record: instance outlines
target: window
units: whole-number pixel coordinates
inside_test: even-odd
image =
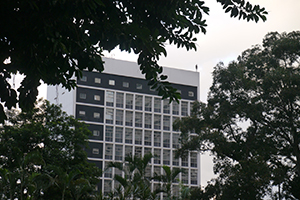
[[[173,146],[172,144],[173,148],[174,148],[178,149],[179,147],[179,140],[180,134],[176,133],[173,133],[173,137],[172,140]]]
[[[152,131],[146,130],[145,129],[144,136],[144,145],[152,146],[151,145],[151,135]]]
[[[106,123],[111,124],[113,124],[114,114],[114,110],[112,109],[107,108],[106,111],[106,116],[105,120],[106,118]]]
[[[178,196],[180,195],[180,190],[178,185],[173,185],[173,196],[177,197]]]
[[[140,157],[142,156],[142,147],[135,147],[135,156]]]
[[[123,82],[123,87],[129,88],[127,87],[129,87],[129,83],[127,82]]]
[[[115,175],[123,176],[122,175],[122,171],[117,168],[115,168]],[[116,184],[119,182],[115,181],[115,188],[119,188],[117,187],[119,186],[116,187]]]
[[[173,116],[172,119],[172,124],[174,124],[174,122],[178,119],[180,118],[178,117]],[[178,131],[180,130],[175,130],[173,127],[173,131],[179,132]]]
[[[116,107],[123,108],[124,94],[122,93],[117,92],[116,95]]]
[[[160,177],[161,173],[161,167],[159,166],[154,166],[154,173],[155,175],[159,175]],[[154,184],[154,189],[160,189],[161,188],[159,184]]]
[[[135,132],[135,144],[137,144],[141,145],[142,143],[142,130],[140,129],[136,129]]]
[[[115,80],[109,80],[109,85],[110,85],[114,86],[115,84]]]
[[[123,128],[121,127],[116,127],[115,134],[115,142],[117,142],[122,143],[123,141]]]
[[[80,81],[86,82],[87,81],[87,77],[86,76],[82,76],[80,79]]]
[[[142,89],[142,84],[138,83],[136,85],[136,89]]]
[[[125,146],[125,157],[129,155],[132,155],[133,149],[133,147],[131,146]]]
[[[182,166],[186,166],[187,168],[188,164],[188,154],[187,156],[182,158]]]
[[[163,129],[166,130],[170,130],[170,116],[163,116]]]
[[[191,151],[190,156],[191,167],[197,167],[197,153],[196,152],[192,152]]]
[[[79,96],[80,99],[86,99],[86,94],[84,93],[80,93]]]
[[[92,154],[99,154],[99,149],[97,148],[93,148],[92,150]]]
[[[174,149],[172,153],[173,153],[173,165],[179,166],[179,158],[175,158],[176,153]]]
[[[194,97],[194,92],[190,91],[188,93],[189,98],[190,97]]]
[[[142,122],[143,114],[139,112],[136,112],[135,115],[135,126],[138,127],[142,127]]]
[[[161,112],[161,99],[159,98],[154,98],[154,112]]]
[[[128,126],[132,126],[133,124],[133,112],[131,111],[126,111],[125,116],[125,125]]]
[[[180,174],[182,174],[182,183],[187,184],[188,184],[188,173],[184,172]]]
[[[154,146],[159,147],[161,146],[161,132],[154,131]]]
[[[154,129],[160,129],[161,127],[161,116],[159,115],[154,115]]]
[[[145,147],[144,150],[144,155],[146,155],[152,153],[152,149],[150,148]],[[151,161],[150,160],[150,162],[151,162]]]
[[[115,145],[115,160],[122,160],[123,158],[122,154],[123,150],[123,146],[121,145]]]
[[[114,104],[114,92],[110,91],[106,91],[106,106],[113,106]]]
[[[121,110],[116,110],[116,124],[119,125],[123,125],[123,112],[125,111]]]
[[[146,179],[151,180],[151,167],[148,165],[145,169],[145,178],[148,178]]]
[[[95,83],[100,84],[101,83],[101,79],[97,77],[94,79],[94,81]]]
[[[112,159],[113,151],[113,144],[106,144],[105,147],[105,159]]]
[[[99,136],[100,135],[100,131],[98,130],[93,130],[93,136]]]
[[[164,132],[163,135],[163,147],[170,147],[170,133]]]
[[[112,168],[108,168],[107,164],[108,165],[107,163],[106,165],[105,169],[106,168],[104,176],[108,178],[112,178]]]
[[[93,116],[95,119],[99,119],[100,117],[100,113],[96,112],[95,113],[94,111]]]
[[[149,89],[150,91],[155,92],[156,90],[156,88],[152,88],[152,86],[150,86]]]
[[[108,195],[111,190],[112,186],[111,187],[112,181],[110,180],[104,180],[104,195]]]
[[[143,96],[139,95],[136,95],[135,98],[135,109],[138,110],[142,110],[143,102]]]
[[[163,102],[163,113],[169,114],[170,112],[170,107],[169,100],[168,99],[164,99]]]
[[[198,174],[196,169],[191,169],[191,177],[190,175],[191,179],[191,184],[197,184],[197,174]]]
[[[150,111],[151,113],[152,103],[152,97],[150,97],[146,96],[145,99],[145,111]]]
[[[111,126],[106,126],[105,131],[105,141],[107,141],[112,142],[113,140],[113,127]]]
[[[125,143],[132,144],[133,136],[133,130],[130,128],[125,128]]]
[[[173,101],[172,106],[172,113],[175,115],[179,115],[179,104],[177,102]]]
[[[170,150],[165,150],[164,148],[163,153],[163,164],[166,165],[170,165]]]
[[[181,115],[184,116],[188,116],[188,102],[186,102],[182,101],[181,106]]]
[[[154,164],[160,164],[161,158],[161,149],[154,149]]]
[[[128,109],[132,109],[133,107],[133,95],[131,94],[126,94],[126,108]]]
[[[145,128],[151,128],[152,118],[152,114],[145,113]]]
[[[86,112],[84,111],[79,111],[79,116],[85,116]]]
[[[96,101],[100,101],[100,95],[94,95],[94,100]]]

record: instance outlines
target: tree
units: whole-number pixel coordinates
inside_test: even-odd
[[[178,176],[182,171],[184,174],[184,170],[182,169],[176,168],[172,170],[169,166],[164,166],[166,165],[162,166],[163,170],[163,174],[154,174],[156,175],[152,178],[155,180],[157,180],[163,183],[161,189],[159,189],[159,192],[163,192],[165,195],[164,194],[164,199],[168,200],[179,199],[179,198],[173,195],[172,190],[172,184],[179,180],[176,180],[180,178]]]
[[[6,108],[10,108],[19,104],[20,108],[27,110],[32,108],[38,93],[37,89],[41,81],[50,85],[62,84],[62,86],[70,90],[76,86],[75,77],[81,77],[83,69],[103,71],[104,64],[101,58],[103,50],[110,51],[116,47],[123,51],[139,54],[138,62],[141,71],[151,86],[157,90],[164,98],[170,97],[171,100],[180,98],[179,94],[166,80],[166,76],[162,74],[162,68],[156,62],[162,54],[166,56],[165,43],[168,42],[187,49],[196,49],[195,42],[195,34],[201,32],[205,33],[206,22],[203,18],[203,14],[208,14],[209,8],[204,5],[205,1],[195,0],[148,1],[130,0],[90,0],[82,1],[78,0],[70,1],[55,0],[51,1],[31,1],[3,0],[0,4],[0,64],[0,98]],[[221,3],[226,12],[231,12],[231,16],[245,19],[258,21],[260,17],[265,22],[267,12],[258,5],[253,6],[243,0],[216,0]],[[12,75],[18,72],[25,76],[18,90],[19,96],[7,81]],[[0,118],[2,122],[5,117],[2,104],[0,104]]]
[[[300,85],[300,31],[280,34],[276,32],[270,33],[265,36],[262,47],[257,45],[243,52],[241,56],[226,67],[221,63],[216,66],[213,75],[213,84],[210,90],[207,104],[196,103],[191,116],[175,124],[183,133],[183,147],[178,154],[190,150],[212,151],[215,155],[215,161],[214,171],[219,174],[218,178],[212,180],[205,190],[206,195],[220,199],[261,199],[266,195],[272,195],[277,199],[299,199],[300,151],[300,134],[299,130],[300,120],[300,95],[299,91]],[[192,139],[188,137],[188,132],[195,132],[198,136]],[[248,124],[247,128],[242,128],[242,122]],[[272,192],[274,186],[278,188],[276,192]]]
[[[115,168],[123,172],[124,172],[125,176],[123,177],[119,175],[115,175],[114,179],[121,185],[119,187],[112,191],[111,195],[119,200],[124,199],[134,199],[149,200],[155,198],[155,193],[151,193],[151,177],[146,177],[146,169],[153,156],[151,154],[147,154],[142,157],[129,155],[125,157],[125,165],[120,162],[111,162],[107,167],[107,169],[111,168]]]
[[[1,168],[0,175],[0,193],[1,199],[68,199],[72,198],[77,199],[90,199],[96,184],[99,182],[100,171],[97,167],[87,162],[87,157],[83,147],[87,145],[87,137],[90,132],[84,124],[62,112],[60,106],[52,105],[45,101],[39,106],[35,107],[33,111],[27,112],[16,113],[12,111],[8,114],[9,118],[5,125],[0,127],[0,164]]]

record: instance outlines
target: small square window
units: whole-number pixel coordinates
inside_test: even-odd
[[[94,95],[94,100],[96,101],[100,101],[100,95]]]
[[[85,111],[79,111],[79,115],[81,116],[85,116],[86,112],[85,114]]]
[[[100,113],[94,112],[94,118],[95,118],[99,119],[100,117]]]
[[[80,81],[82,81],[86,82],[87,81],[87,77],[86,76],[82,76],[80,79]]]
[[[190,97],[194,97],[194,92],[190,91],[188,93],[189,98]]]
[[[137,83],[136,85],[136,89],[142,89],[142,84]]]
[[[93,154],[99,154],[99,149],[95,148],[93,148],[92,151]]]
[[[153,92],[156,91],[156,88],[152,88],[150,85],[149,90]]]
[[[100,135],[100,131],[98,130],[93,130],[93,136],[99,136]]]
[[[86,99],[86,94],[84,93],[80,93],[79,96],[80,99]]]
[[[123,82],[123,87],[129,88],[127,87],[129,87],[129,83],[127,82]]]
[[[115,80],[109,80],[109,85],[113,85],[114,87],[115,83]]]
[[[95,83],[100,84],[101,83],[101,79],[96,77],[95,80],[94,78]]]

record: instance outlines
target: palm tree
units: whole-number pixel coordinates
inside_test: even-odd
[[[156,175],[152,178],[159,181],[163,183],[162,188],[157,191],[158,192],[162,192],[166,194],[166,196],[164,199],[168,200],[172,200],[177,198],[173,196],[172,195],[172,184],[175,182],[177,182],[177,178],[180,173],[183,172],[183,169],[175,168],[172,171],[171,168],[168,166],[164,166],[166,165],[162,166],[163,170],[164,170],[164,174],[162,175],[154,174]]]
[[[152,154],[147,154],[142,157],[134,156],[130,155],[125,158],[125,164],[118,162],[110,162],[106,169],[113,167],[118,169],[124,172],[124,177],[119,175],[115,175],[114,178],[116,181],[120,183],[120,187],[113,191],[118,200],[127,199],[131,199],[131,198],[135,199],[146,200],[154,199],[155,195],[151,191],[151,178],[146,177],[146,169],[152,157]]]

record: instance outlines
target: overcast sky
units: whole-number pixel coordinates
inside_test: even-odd
[[[208,26],[206,35],[202,34],[197,35],[198,40],[197,45],[197,51],[187,51],[184,49],[178,49],[174,46],[167,45],[167,57],[161,59],[159,63],[163,66],[185,69],[190,70],[194,70],[197,63],[200,74],[200,101],[206,101],[207,95],[212,82],[212,72],[217,63],[222,61],[226,64],[235,59],[245,50],[256,44],[261,44],[264,37],[267,33],[275,31],[280,33],[300,30],[300,0],[248,0],[253,4],[258,4],[266,8],[268,14],[266,23],[261,21],[257,23],[231,18],[229,14],[223,12],[221,5],[214,0],[207,0],[206,4],[210,9],[210,15],[206,17]],[[201,184],[206,186],[206,182],[213,177],[213,166],[211,157],[201,156]],[[117,49],[105,55],[117,59],[127,60],[136,62],[137,56],[132,54],[121,53]]]

